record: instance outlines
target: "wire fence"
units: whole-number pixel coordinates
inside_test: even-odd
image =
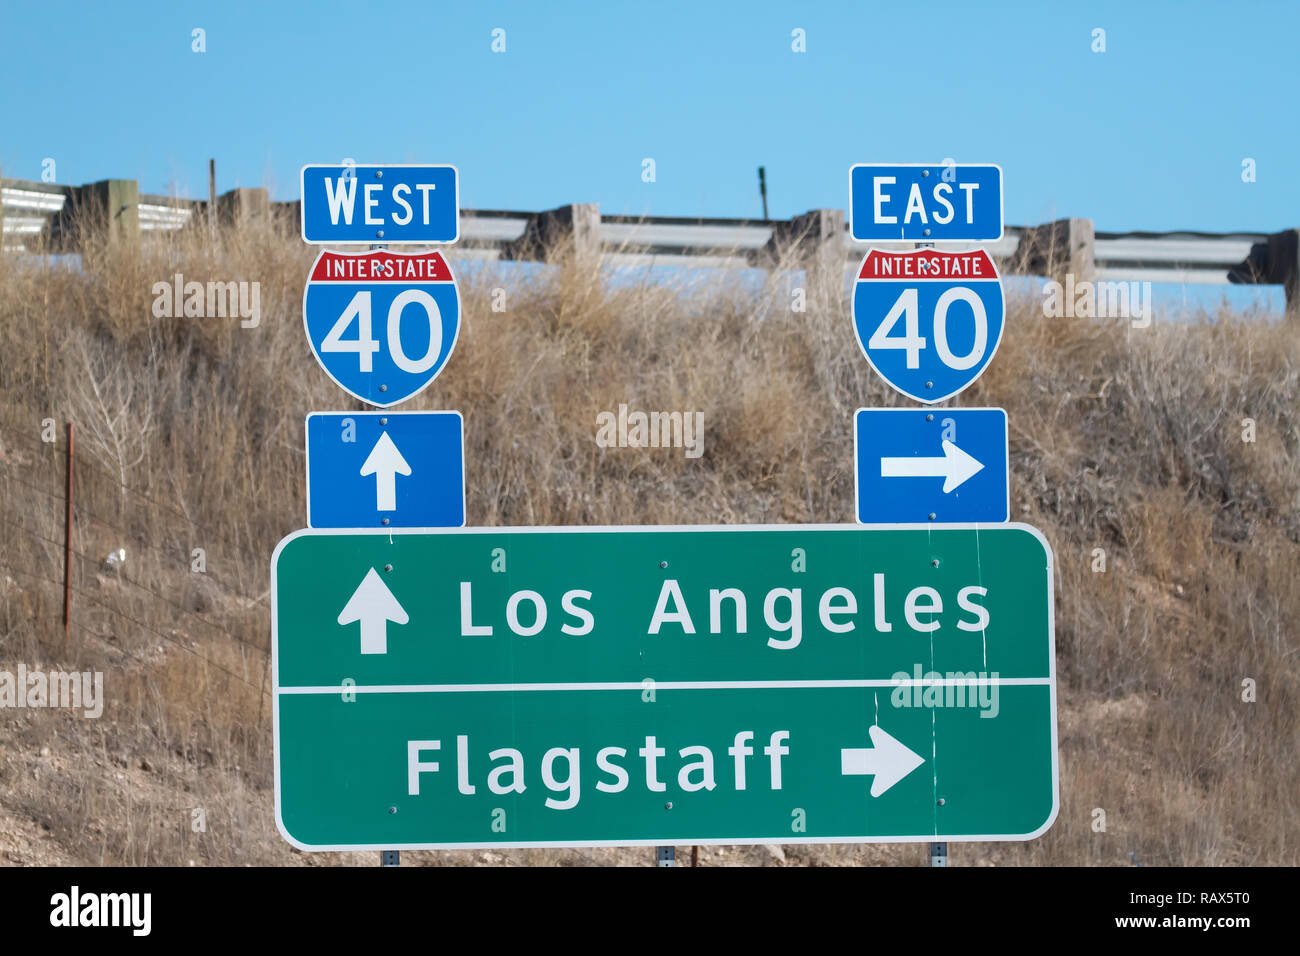
[[[249,625],[232,629],[231,620],[256,609],[269,594],[248,595],[222,575],[207,570],[205,563],[223,552],[230,536],[195,520],[178,508],[125,483],[94,458],[82,453],[73,460],[72,522],[67,583],[74,602],[69,631],[79,641],[95,638],[140,665],[151,665],[117,634],[93,626],[113,620],[141,635],[151,634],[261,696],[265,695],[270,652],[269,643],[248,638]],[[7,545],[0,557],[0,569],[32,582],[44,591],[63,590],[66,439],[61,431],[53,442],[42,439],[37,428],[6,424],[0,427],[0,527]],[[48,644],[61,643],[62,617],[37,611],[26,619]],[[246,662],[242,675],[204,651],[204,641],[227,640]],[[204,542],[202,569],[186,543]],[[46,593],[42,604],[52,608],[59,603]],[[257,614],[256,629],[266,633],[265,621]],[[253,651],[256,668],[249,673],[248,653]]]

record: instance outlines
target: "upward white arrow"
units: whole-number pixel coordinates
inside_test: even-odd
[[[387,621],[405,625],[410,618],[382,580],[372,566],[337,618],[340,626],[360,621],[360,654],[386,654]]]
[[[944,477],[942,492],[948,493],[966,481],[986,466],[948,440],[943,440],[941,446],[944,453],[942,457],[881,457],[881,477]]]
[[[877,797],[884,793],[923,763],[924,759],[877,726],[873,724],[868,730],[874,748],[867,749],[841,748],[842,775],[874,775],[870,793],[871,797]]]
[[[395,488],[395,474],[410,476],[411,468],[384,430],[359,471],[362,477],[372,474],[376,475],[376,508],[380,511],[396,511]]]

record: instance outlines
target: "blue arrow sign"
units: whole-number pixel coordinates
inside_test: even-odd
[[[939,165],[903,164],[857,164],[850,168],[850,234],[854,241],[998,241],[1003,235],[1002,170],[994,164],[949,164]]]
[[[354,165],[308,164],[300,170],[302,239],[309,244],[361,243],[394,245],[406,244],[453,243],[459,239],[458,172],[453,165]]]
[[[998,523],[1009,520],[1007,417],[1001,408],[927,409],[861,408],[854,414],[857,521],[866,524],[912,523],[929,521]]]
[[[462,416],[456,411],[417,411],[409,412],[312,412],[306,419],[307,503],[309,528],[434,527],[457,527],[465,525],[465,493]]]

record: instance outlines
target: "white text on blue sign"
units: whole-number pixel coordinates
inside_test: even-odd
[[[1001,239],[1003,230],[1002,174],[999,166],[988,164],[950,164],[931,166],[914,165],[858,164],[850,169],[850,233],[854,241],[995,241]]]
[[[458,174],[455,167],[447,165],[307,165],[301,170],[302,238],[310,244],[337,243],[408,244],[455,243],[459,238]]]

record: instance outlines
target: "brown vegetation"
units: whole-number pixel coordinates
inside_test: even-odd
[[[370,855],[304,855],[285,845],[273,826],[268,662],[268,558],[279,537],[304,525],[303,417],[308,410],[354,408],[311,359],[300,321],[301,285],[316,251],[266,226],[207,241],[197,234],[89,249],[80,270],[0,255],[0,671],[31,667],[105,671],[108,705],[99,721],[55,711],[0,710],[0,856],[10,862],[200,864],[376,862]],[[1300,385],[1296,328],[1233,315],[1139,330],[1117,322],[1042,318],[1038,300],[1011,299],[1007,333],[989,371],[959,402],[1005,406],[1011,425],[1013,518],[1041,527],[1057,553],[1057,636],[1060,689],[1061,813],[1051,832],[1032,843],[953,845],[952,864],[1296,864],[1300,859],[1296,806],[1300,611],[1300,440],[1295,417]],[[682,274],[668,281],[604,276],[572,259],[533,274],[470,268],[454,256],[465,308],[464,329],[446,371],[410,405],[465,413],[469,523],[487,525],[852,521],[852,409],[896,400],[865,363],[852,336],[846,297],[833,289],[796,314],[778,277],[748,284],[734,273]],[[601,449],[594,444],[596,413],[618,407],[703,410],[706,453],[696,460],[670,449]],[[261,325],[244,330],[237,319],[154,318],[151,287],[179,271],[188,279],[261,282]],[[649,863],[648,849],[405,854],[404,863]],[[63,422],[77,425],[74,624],[68,641],[62,634]],[[786,863],[920,863],[926,847],[787,847]],[[761,847],[704,850],[703,864],[776,861]],[[192,548],[206,551],[207,574],[190,572]],[[119,546],[128,553],[121,572],[101,564]],[[40,441],[45,418],[57,420],[58,443]],[[1243,679],[1257,681],[1258,702],[1242,702]],[[506,288],[506,312],[490,309],[495,286]],[[193,807],[206,810],[206,833],[191,829]],[[1106,810],[1107,832],[1093,832],[1093,808]],[[1243,442],[1243,418],[1256,422],[1256,441]]]

